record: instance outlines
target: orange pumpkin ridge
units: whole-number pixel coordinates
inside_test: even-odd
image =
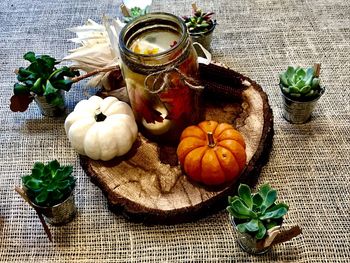
[[[178,158],[180,163],[188,177],[193,180],[206,185],[221,185],[235,180],[244,168],[246,164],[246,157],[244,137],[229,124],[225,123],[218,123],[215,121],[204,121],[197,125],[186,128],[181,136],[181,140],[177,150]]]

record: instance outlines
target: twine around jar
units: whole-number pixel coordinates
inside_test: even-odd
[[[168,73],[172,71],[176,71],[181,77],[181,80],[189,87],[195,90],[201,90],[205,87],[201,85],[197,85],[198,81],[191,77],[187,76],[183,73],[177,68],[182,62],[182,60],[180,64],[180,62],[178,62],[174,65],[165,68],[165,69],[154,72],[148,75],[147,76],[144,81],[144,86],[146,90],[152,94],[156,94],[161,92],[166,86],[167,81],[168,83]],[[198,58],[198,63],[206,64],[206,65],[210,64],[211,60],[211,56],[210,52],[203,47],[200,43],[196,42],[192,44],[194,45],[198,45],[202,50],[206,57],[207,58],[199,57]],[[158,81],[162,81],[159,88],[155,90],[152,89],[156,86],[156,85]],[[150,87],[148,84],[150,78],[155,76],[155,78]],[[162,79],[161,76],[165,76]]]

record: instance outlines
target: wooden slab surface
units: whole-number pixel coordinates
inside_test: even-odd
[[[241,132],[246,141],[247,165],[239,179],[231,184],[219,189],[209,189],[189,181],[177,164],[176,147],[158,145],[148,140],[140,134],[133,148],[126,156],[106,162],[92,160],[86,157],[81,156],[81,163],[84,169],[91,179],[103,192],[107,198],[110,209],[116,213],[120,213],[132,220],[153,224],[169,224],[192,221],[223,208],[227,205],[227,195],[234,195],[239,183],[244,182],[254,186],[262,167],[266,162],[271,148],[273,135],[273,118],[271,109],[266,95],[259,85],[248,78],[221,65],[211,63],[209,66],[200,65],[201,79],[205,87],[203,96],[204,102],[204,111],[205,119],[231,123]]]

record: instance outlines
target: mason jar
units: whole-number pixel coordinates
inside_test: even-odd
[[[157,142],[170,143],[177,143],[183,128],[200,121],[200,110],[199,99],[202,88],[199,82],[199,75],[197,55],[193,46],[185,24],[179,17],[166,13],[151,13],[137,18],[126,25],[122,30],[119,37],[119,47],[122,63],[121,67],[132,108],[141,131],[146,137]]]

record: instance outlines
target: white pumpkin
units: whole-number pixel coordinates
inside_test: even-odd
[[[137,137],[138,131],[134,116],[130,106],[114,97],[108,97],[104,99],[97,96],[93,96],[87,100],[80,101],[76,106],[73,112],[68,115],[65,121],[65,130],[73,148],[80,154],[85,155],[95,160],[102,160],[106,161],[118,156],[123,155],[129,151]]]

